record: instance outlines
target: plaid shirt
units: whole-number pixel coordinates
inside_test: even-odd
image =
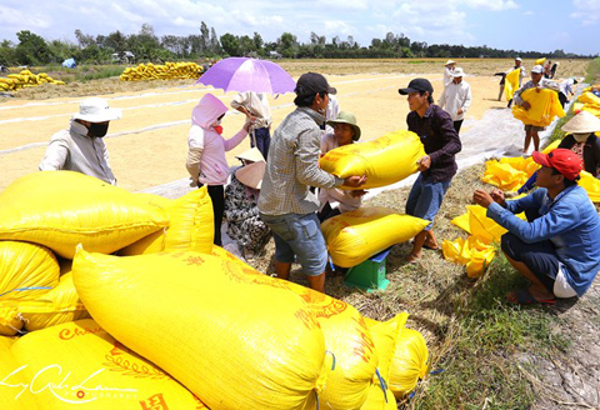
[[[317,211],[319,207],[317,197],[309,191],[309,186],[324,188],[331,188],[342,185],[344,181],[320,169],[318,165],[321,137],[321,131],[319,127],[325,120],[324,116],[307,107],[299,107],[287,116],[275,132],[271,142],[266,169],[262,184],[258,205],[260,213],[267,215],[302,214],[309,214]]]

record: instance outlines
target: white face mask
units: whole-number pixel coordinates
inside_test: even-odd
[[[573,136],[576,141],[581,143],[582,142],[586,141],[590,134],[591,133],[572,133]]]

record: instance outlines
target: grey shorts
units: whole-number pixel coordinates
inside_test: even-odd
[[[260,218],[272,231],[276,246],[275,257],[276,261],[284,263],[292,263],[296,259],[300,263],[305,274],[311,276],[317,276],[325,272],[328,256],[326,244],[320,228],[320,223],[316,213],[306,214],[307,215],[295,214],[288,214],[275,216],[260,214]]]
[[[525,131],[538,131],[536,132],[542,131],[546,128],[545,127],[541,127],[532,125],[525,125],[524,127]]]

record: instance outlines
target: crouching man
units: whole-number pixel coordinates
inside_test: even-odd
[[[582,160],[573,152],[566,149],[557,149],[548,154],[533,152],[533,159],[543,167],[538,172],[536,184],[540,189],[521,199],[506,202],[502,192],[496,189],[490,194],[482,190],[475,190],[474,201],[487,209],[487,216],[509,231],[501,239],[502,250],[513,267],[531,282],[530,288],[518,290],[507,295],[509,301],[520,304],[555,304],[557,298],[581,297],[591,285],[600,268],[600,218],[584,189],[576,184],[582,167]],[[522,212],[526,213],[528,221],[523,221],[514,215]]]

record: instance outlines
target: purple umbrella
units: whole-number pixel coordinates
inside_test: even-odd
[[[195,84],[200,83],[222,89],[226,92],[233,91],[243,92],[247,91],[262,92],[273,94],[282,94],[294,91],[296,84],[289,74],[278,65],[270,61],[247,58],[232,57],[220,61],[208,70],[197,80]]]

